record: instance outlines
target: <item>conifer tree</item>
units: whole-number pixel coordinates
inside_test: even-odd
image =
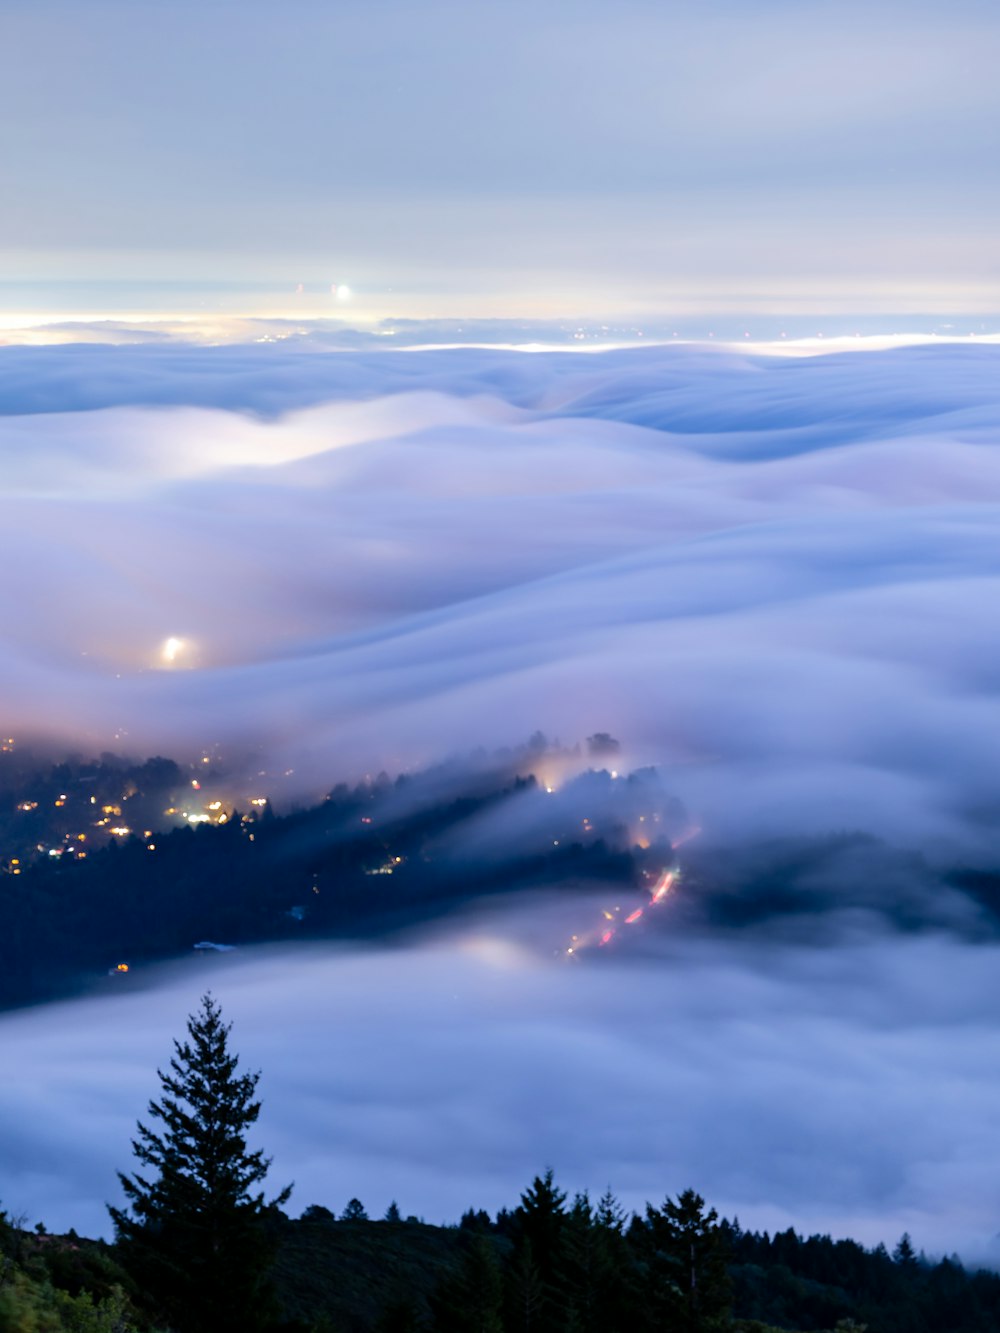
[[[472,1233],[463,1247],[462,1257],[457,1266],[447,1273],[430,1299],[435,1333],[503,1333],[502,1307],[503,1291],[501,1272],[493,1244],[483,1235]],[[535,1301],[533,1284],[537,1287],[537,1275],[529,1274],[527,1292],[518,1292],[527,1302],[529,1330]],[[517,1307],[518,1316],[524,1316],[523,1301]]]
[[[508,1268],[509,1285],[515,1291],[516,1327],[528,1329],[533,1319],[535,1327],[548,1333],[559,1333],[564,1329],[570,1306],[565,1289],[566,1275],[568,1215],[565,1208],[566,1193],[554,1185],[553,1171],[549,1169],[541,1176],[536,1176],[531,1185],[522,1193],[520,1205],[514,1213],[514,1253]]]
[[[520,1206],[516,1212],[520,1232],[530,1243],[534,1260],[544,1281],[550,1283],[556,1282],[562,1242],[567,1222],[565,1206],[566,1194],[555,1186],[553,1172],[550,1168],[540,1177],[536,1176],[529,1188],[522,1193]]]
[[[917,1257],[908,1232],[904,1232],[892,1253],[892,1258],[895,1263],[903,1268],[912,1270],[919,1267]]]
[[[207,993],[198,1012],[188,1017],[186,1040],[176,1041],[168,1072],[157,1070],[164,1094],[147,1108],[157,1128],[140,1123],[132,1152],[149,1175],[118,1175],[127,1200],[126,1208],[109,1208],[123,1260],[137,1282],[177,1333],[225,1333],[266,1328],[271,1321],[266,1273],[273,1253],[266,1218],[290,1197],[290,1186],[269,1204],[258,1189],[271,1164],[260,1150],[248,1150],[246,1133],[258,1118],[261,1103],[254,1099],[260,1073],[237,1073],[238,1057],[228,1049],[230,1026],[222,1021],[220,1005]]]
[[[705,1212],[705,1200],[693,1190],[682,1191],[675,1202],[668,1197],[660,1210],[647,1205],[646,1227],[653,1253],[649,1269],[651,1283],[650,1302],[670,1328],[678,1333],[696,1333],[720,1327],[724,1321],[730,1298],[730,1286],[725,1263],[724,1241],[715,1208]]]
[[[547,1316],[550,1303],[544,1282],[535,1263],[530,1240],[522,1237],[516,1248],[505,1275],[505,1303],[508,1313],[504,1326],[513,1333],[543,1333],[552,1327]]]
[[[609,1188],[594,1208],[586,1192],[577,1195],[568,1214],[565,1237],[564,1284],[573,1317],[565,1326],[585,1333],[633,1333],[643,1326],[643,1314],[636,1267],[622,1233],[626,1214]]]

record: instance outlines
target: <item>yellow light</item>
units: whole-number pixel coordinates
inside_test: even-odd
[[[184,649],[186,645],[184,640],[174,636],[170,636],[163,644],[161,650],[161,658],[164,664],[168,666],[173,666]]]

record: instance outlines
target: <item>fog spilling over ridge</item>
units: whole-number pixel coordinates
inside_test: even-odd
[[[621,739],[629,762],[658,762],[673,790],[706,826],[725,834],[861,827],[910,843],[944,839],[981,847],[998,800],[997,630],[988,610],[1000,585],[999,348],[948,345],[788,359],[693,347],[630,349],[580,356],[473,348],[415,352],[321,352],[281,347],[5,348],[0,354],[3,616],[0,682],[9,732],[84,748],[176,753],[212,744],[258,752],[294,796],[367,771],[401,771],[474,746],[500,746],[540,728],[571,741],[602,729]]]

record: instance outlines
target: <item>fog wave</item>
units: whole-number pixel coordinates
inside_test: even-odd
[[[631,349],[584,355],[471,348],[400,353],[276,347],[253,348],[6,348],[0,353],[1,569],[0,681],[10,730],[92,748],[175,751],[214,743],[260,749],[291,795],[382,768],[397,772],[471,745],[502,745],[540,728],[570,741],[602,729],[621,738],[629,761],[661,763],[682,800],[720,833],[861,827],[898,839],[988,841],[987,816],[999,798],[996,619],[989,613],[1000,585],[999,349],[991,347],[914,347],[793,360],[694,347]]]

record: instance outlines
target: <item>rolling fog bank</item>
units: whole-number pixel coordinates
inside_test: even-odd
[[[129,1166],[132,1125],[158,1087],[155,1075],[203,988],[210,986],[233,1021],[235,1049],[263,1073],[259,1140],[274,1156],[273,1181],[295,1180],[294,1212],[316,1202],[338,1210],[354,1195],[378,1216],[394,1197],[405,1213],[454,1222],[466,1208],[508,1206],[537,1170],[551,1164],[563,1186],[601,1192],[609,1183],[632,1208],[692,1184],[744,1226],[830,1232],[891,1244],[905,1228],[929,1252],[959,1252],[968,1260],[995,1259],[998,1091],[995,1078],[999,959],[996,944],[974,947],[946,937],[865,932],[830,946],[672,936],[668,925],[570,965],[553,954],[569,933],[590,922],[600,900],[546,901],[482,913],[390,946],[266,948],[183,960],[100,997],[0,1016],[0,1039],[17,1077],[1,1090],[3,1206],[59,1229],[107,1233],[101,1201],[117,1199],[114,1169]]]
[[[10,730],[88,751],[250,751],[282,797],[303,798],[370,771],[403,772],[476,745],[494,747],[539,729],[565,739],[607,729],[622,739],[628,763],[659,762],[675,794],[721,837],[862,828],[907,844],[960,846],[990,854],[997,799],[996,624],[986,612],[998,588],[998,348],[944,345],[788,359],[697,347],[629,349],[585,356],[478,348],[401,352],[330,352],[282,344],[256,347],[65,347],[0,349],[2,645],[0,677]]]

